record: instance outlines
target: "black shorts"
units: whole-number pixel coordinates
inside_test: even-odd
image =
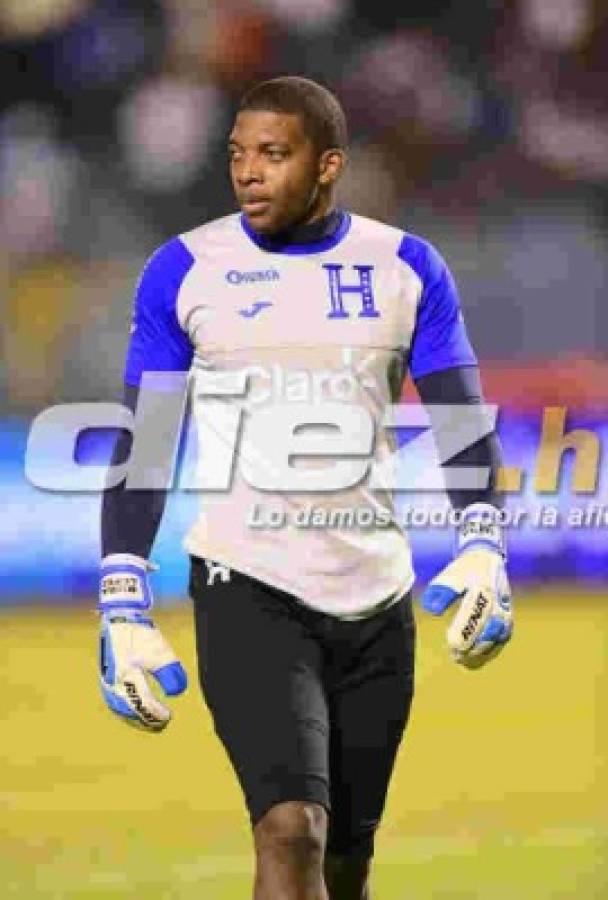
[[[409,715],[414,678],[415,627],[410,594],[369,619],[348,622],[307,608],[291,595],[233,570],[228,581],[209,573],[205,561],[191,558],[190,594],[193,599],[200,684],[219,736],[235,769],[254,826],[274,804],[292,799],[321,803],[329,813],[328,851],[337,855],[372,855],[374,835],[382,813],[395,757]]]

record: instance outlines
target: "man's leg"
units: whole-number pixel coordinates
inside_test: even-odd
[[[368,883],[371,860],[369,856],[338,856],[326,853],[324,865],[325,880],[330,900],[370,900],[371,896]]]
[[[193,562],[190,591],[193,598],[200,683],[218,735],[224,745],[244,793],[252,825],[256,857],[255,900],[328,900],[323,883],[323,864],[329,804],[329,728],[327,703],[322,683],[323,653],[310,625],[318,615],[303,609],[289,596],[233,571],[229,581],[208,585],[198,562]]]
[[[398,748],[407,722],[413,693],[415,642],[415,625],[410,597],[365,622],[337,622],[333,630],[334,664],[327,689],[330,714],[330,791],[332,811],[328,829],[326,879],[330,900],[370,900],[369,873],[374,844],[374,836],[381,818]]]
[[[254,900],[328,900],[323,878],[323,870],[327,825],[327,815],[325,809],[317,804],[298,801],[288,801],[273,806],[255,826],[254,837],[256,856],[256,871]]]

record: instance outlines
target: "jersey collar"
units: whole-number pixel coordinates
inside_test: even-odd
[[[349,213],[343,210],[336,210],[323,220],[310,226],[305,226],[283,236],[264,236],[254,231],[249,224],[245,215],[240,214],[240,223],[247,237],[261,249],[267,252],[295,255],[303,255],[323,252],[331,249],[341,242],[348,232],[351,224],[351,217]]]

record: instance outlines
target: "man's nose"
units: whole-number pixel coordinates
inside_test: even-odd
[[[237,177],[239,182],[244,185],[254,182],[259,182],[263,181],[263,170],[259,160],[253,156],[247,156],[242,160],[237,172]]]

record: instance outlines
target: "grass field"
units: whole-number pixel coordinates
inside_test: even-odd
[[[487,668],[471,673],[451,664],[443,647],[444,622],[417,612],[419,635],[417,692],[406,740],[403,744],[377,844],[373,900],[426,900],[430,898],[511,900],[608,898],[608,651],[608,596],[537,590],[517,596],[516,634],[507,651]],[[91,611],[32,608],[0,610],[0,679],[3,687],[0,784],[0,882],[4,896],[30,898],[141,898],[151,900],[248,900],[252,864],[247,820],[237,788],[197,691],[190,605],[186,602],[157,612],[157,619],[183,658],[192,678],[189,692],[173,701],[175,719],[163,735],[147,735],[125,727],[103,708],[96,682],[96,616]]]

